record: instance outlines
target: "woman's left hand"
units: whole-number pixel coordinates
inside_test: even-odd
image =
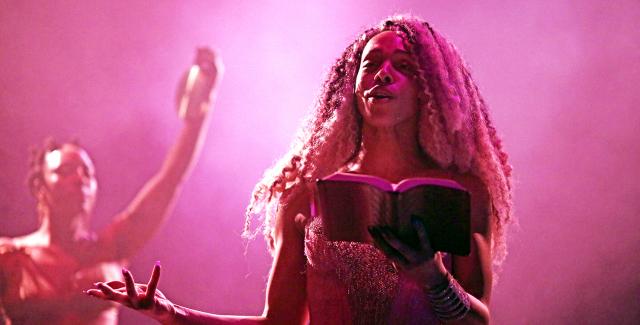
[[[433,250],[430,244],[424,224],[418,218],[412,217],[412,225],[418,235],[419,243],[418,249],[413,248],[400,240],[392,231],[390,227],[384,226],[374,226],[369,228],[369,232],[377,245],[389,259],[391,259],[398,270],[417,283],[431,287],[446,281],[447,272],[442,259],[442,254]]]
[[[174,304],[165,297],[157,288],[160,276],[160,265],[156,264],[153,269],[151,277],[147,285],[134,283],[133,275],[127,269],[122,270],[124,281],[99,282],[94,285],[96,289],[90,289],[85,291],[86,294],[100,299],[116,302],[138,311],[160,322],[170,322],[175,310]]]

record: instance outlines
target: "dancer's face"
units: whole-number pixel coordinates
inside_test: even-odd
[[[384,31],[371,38],[364,48],[356,82],[356,93],[358,109],[365,122],[377,127],[392,127],[409,119],[416,118],[418,110],[418,88],[413,76],[417,65],[404,45],[402,37],[391,31]]]
[[[77,211],[79,213],[90,213],[93,207],[97,190],[97,182],[95,176],[94,165],[86,152],[82,149],[72,144],[65,144],[61,148],[51,151],[46,154],[43,168],[44,184],[43,190],[48,202],[53,208],[57,209],[61,208],[66,211]]]

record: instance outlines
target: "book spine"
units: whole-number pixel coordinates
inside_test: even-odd
[[[400,193],[396,192],[391,192],[390,195],[390,201],[391,211],[390,215],[392,219],[388,221],[393,227],[397,227],[397,226],[399,219],[399,199]]]

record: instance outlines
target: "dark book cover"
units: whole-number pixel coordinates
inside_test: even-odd
[[[322,219],[327,239],[337,241],[373,242],[367,230],[369,226],[389,226],[399,239],[416,249],[420,243],[417,234],[411,223],[411,216],[419,217],[425,225],[431,246],[435,250],[465,256],[470,253],[470,193],[463,187],[453,180],[434,178],[409,178],[395,184],[376,176],[348,173],[337,173],[317,181],[316,205],[317,213]]]

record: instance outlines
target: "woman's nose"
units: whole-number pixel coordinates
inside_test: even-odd
[[[394,80],[389,70],[389,65],[387,64],[383,64],[378,72],[375,76],[376,81],[380,82],[381,84],[385,85],[393,83]]]

